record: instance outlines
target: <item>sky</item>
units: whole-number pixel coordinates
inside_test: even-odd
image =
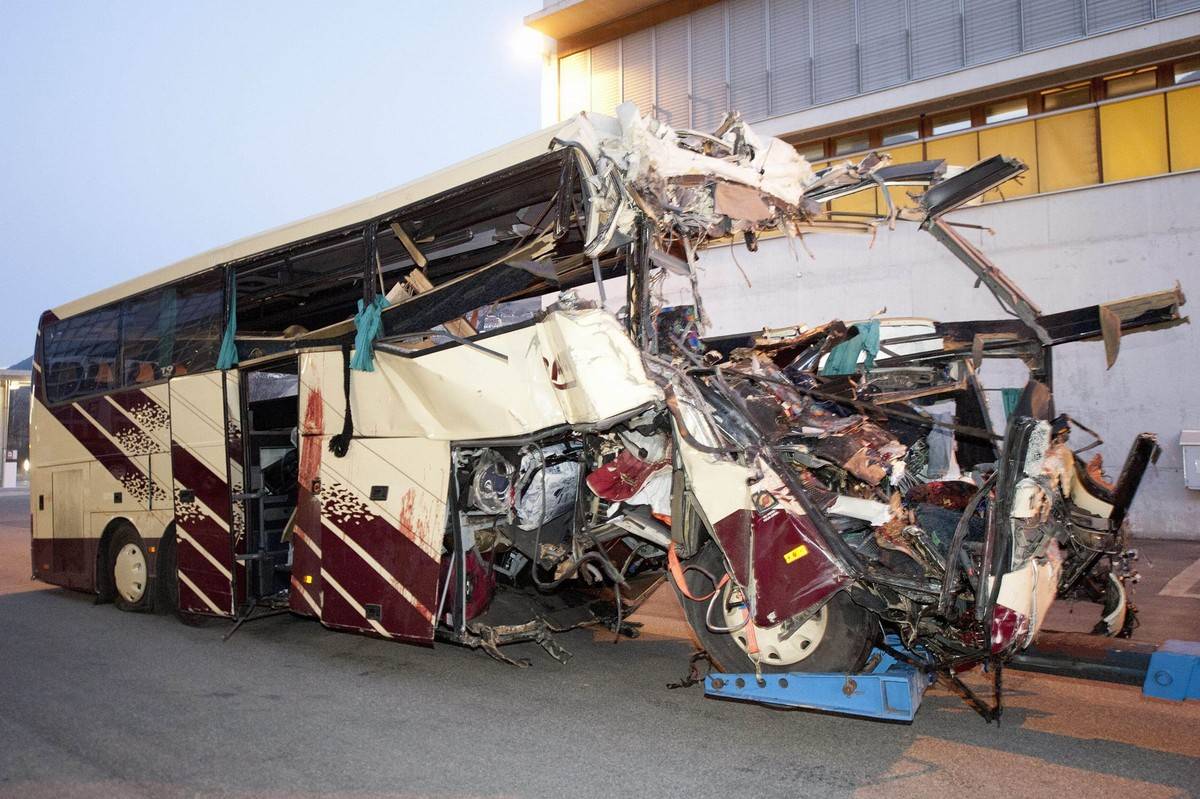
[[[534,131],[539,123],[540,58],[520,29],[523,16],[541,8],[540,0],[340,0],[336,3],[305,0],[103,0],[0,0],[0,306],[0,368],[30,355],[40,311],[222,244],[377,193]]]

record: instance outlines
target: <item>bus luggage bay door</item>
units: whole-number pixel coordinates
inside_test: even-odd
[[[377,411],[392,408],[395,388],[380,371],[352,373],[354,436],[341,456],[331,450],[330,441],[345,429],[342,355],[337,350],[301,354],[299,496],[295,522],[290,606],[294,612],[319,618],[324,625],[420,643],[433,643],[449,478],[449,443],[420,437],[401,437]]]
[[[212,615],[233,616],[244,582],[241,563],[235,561],[235,554],[244,548],[245,527],[241,504],[231,502],[231,494],[243,492],[242,479],[240,400],[237,370],[225,372],[216,371],[173,378],[170,382],[171,423],[171,453],[175,498],[175,520],[180,611]]]

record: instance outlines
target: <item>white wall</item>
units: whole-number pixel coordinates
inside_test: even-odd
[[[1200,173],[1188,173],[1010,200],[955,212],[954,220],[994,227],[995,236],[969,230],[971,238],[1048,313],[1173,287],[1177,281],[1200,298]],[[801,251],[795,260],[783,238],[763,242],[755,255],[739,245],[734,254],[750,278],[749,288],[732,260],[729,246],[702,253],[700,285],[711,322],[710,335],[799,323],[818,324],[833,318],[862,319],[886,307],[890,316],[926,316],[945,321],[1004,316],[985,288],[973,289],[973,276],[928,235],[902,222],[895,231],[880,230],[872,247],[867,237],[830,234],[806,237],[815,261]],[[1134,434],[1144,431],[1157,433],[1164,455],[1147,474],[1132,510],[1131,524],[1140,535],[1200,539],[1200,492],[1184,489],[1179,441],[1180,429],[1200,427],[1200,330],[1194,324],[1132,335],[1122,341],[1118,363],[1106,373],[1102,343],[1080,343],[1055,348],[1056,406],[1101,433],[1107,441],[1101,449],[1110,478],[1118,473]]]

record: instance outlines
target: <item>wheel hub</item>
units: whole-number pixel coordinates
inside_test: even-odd
[[[138,603],[145,594],[148,570],[145,556],[140,547],[133,543],[129,543],[122,547],[118,552],[114,562],[114,582],[117,591],[123,599],[130,603]]]
[[[741,591],[726,584],[721,600],[726,628],[737,628],[731,634],[737,646],[749,655],[750,649],[750,632],[752,627],[760,658],[763,663],[779,666],[785,666],[800,662],[816,651],[824,637],[828,620],[826,608],[822,607],[817,613],[789,635],[783,636],[782,624],[767,628],[759,627],[746,619],[748,607],[741,595]]]

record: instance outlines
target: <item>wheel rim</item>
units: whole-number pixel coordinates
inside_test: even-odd
[[[145,556],[140,547],[133,543],[129,543],[120,549],[114,561],[114,580],[117,592],[126,602],[135,603],[141,600],[145,593],[147,578],[147,566]]]
[[[740,628],[731,633],[733,640],[742,651],[749,654],[749,628],[753,627],[754,636],[761,662],[771,665],[786,666],[803,661],[817,650],[824,636],[828,621],[827,607],[822,607],[816,614],[788,636],[782,636],[782,624],[766,629],[749,622],[742,626],[746,612],[746,604],[737,591],[727,584],[724,589],[721,600],[726,628]]]

